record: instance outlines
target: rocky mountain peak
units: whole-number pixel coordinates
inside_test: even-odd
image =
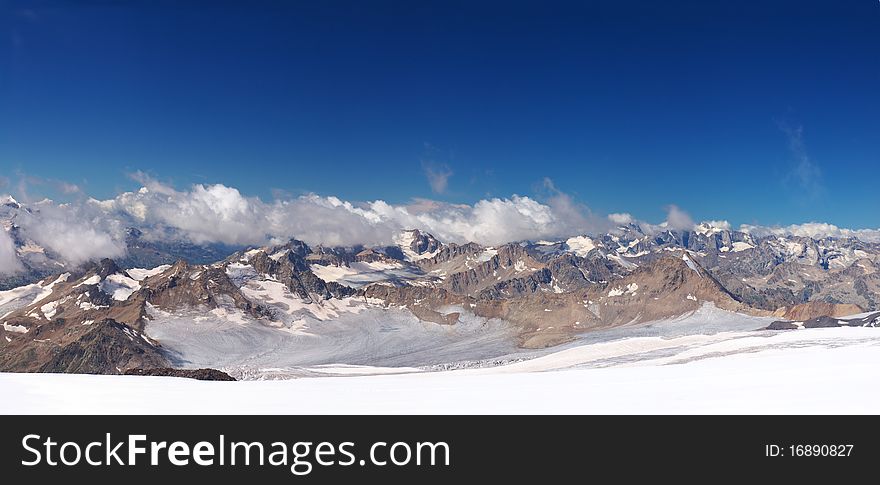
[[[175,276],[185,274],[190,270],[190,264],[184,260],[180,259],[175,261],[170,268],[163,273],[169,276]]]
[[[95,268],[95,272],[102,280],[113,274],[122,273],[122,270],[113,259],[105,258],[98,262]]]
[[[719,233],[725,232],[729,232],[730,228],[729,224],[724,223],[720,224],[715,221],[704,221],[695,225],[692,232],[703,235],[708,236]]]
[[[18,209],[22,207],[20,203],[10,195],[5,195],[7,196],[0,197],[0,204],[11,208]]]
[[[308,245],[304,242],[296,239],[291,239],[285,246],[291,253],[303,258],[312,252]]]
[[[441,244],[434,236],[428,233],[423,233],[416,229],[409,231],[412,238],[412,240],[409,245],[409,249],[410,249],[417,254],[421,255],[425,253],[432,253],[436,251],[440,248]]]

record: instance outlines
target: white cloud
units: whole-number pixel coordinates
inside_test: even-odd
[[[312,194],[289,200],[276,201],[264,206],[267,216],[267,237],[270,242],[280,242],[292,238],[300,239],[312,245],[320,244],[328,246],[347,246],[359,244],[370,245],[389,244],[397,226],[381,217],[369,208],[359,207],[335,197],[322,197]]]
[[[866,242],[875,242],[880,243],[880,229],[853,229],[841,228],[833,224],[813,222],[786,226],[762,226],[745,224],[740,226],[740,231],[752,234],[756,236],[796,236],[807,237],[818,239],[829,237],[845,238],[854,237]]]
[[[15,273],[22,269],[22,266],[17,256],[14,242],[6,230],[0,227],[0,274],[6,275]]]
[[[549,234],[541,237],[580,235],[590,232],[606,231],[611,226],[607,218],[595,216],[587,206],[578,202],[571,196],[556,188],[552,180],[544,177],[543,187],[548,195],[546,200],[559,224],[557,234]]]
[[[632,215],[628,213],[610,213],[607,217],[612,223],[619,225],[626,225],[635,221]]]
[[[115,214],[124,214],[150,238],[157,239],[172,237],[184,238],[195,243],[223,243],[233,245],[257,245],[280,242],[295,237],[312,244],[338,245],[377,244],[390,241],[391,228],[370,211],[334,197],[320,197],[312,194],[292,199],[281,199],[265,202],[256,197],[246,197],[234,188],[219,184],[211,185],[195,184],[187,191],[180,191],[151,179],[143,179],[144,187],[136,192],[123,193],[111,200],[93,201],[93,205],[102,209],[111,217]]]
[[[425,162],[423,165],[423,169],[426,177],[432,190],[435,194],[441,194],[445,193],[448,187],[449,178],[453,175],[452,171],[447,165],[443,164],[439,165]]]
[[[82,192],[81,188],[78,185],[62,181],[57,181],[56,185],[59,191],[64,194],[69,195],[78,194]]]
[[[398,213],[395,219],[398,223],[407,223],[414,215],[414,221],[407,225],[413,227],[421,227],[444,240],[463,242],[471,241],[491,245],[527,239],[541,239],[559,237],[566,234],[584,232],[586,228],[581,226],[583,216],[573,213],[571,207],[546,205],[528,197],[515,195],[510,198],[496,198],[478,201],[474,206],[440,205],[432,210],[413,215],[404,207],[405,214]]]
[[[786,175],[785,182],[789,185],[793,184],[798,191],[810,198],[817,198],[825,192],[822,170],[819,165],[811,159],[806,150],[803,138],[803,126],[793,127],[783,123],[779,126],[787,135],[789,142],[789,148],[795,159],[794,164]]]
[[[729,221],[723,220],[708,220],[703,222],[710,227],[728,231],[731,230],[731,225]]]
[[[474,242],[489,245],[525,240],[558,240],[577,235],[602,233],[616,225],[636,222],[649,233],[669,229],[693,229],[694,223],[690,216],[676,205],[669,206],[666,221],[658,226],[634,219],[630,214],[620,213],[599,217],[546,180],[543,184],[544,196],[540,199],[518,195],[480,200],[472,205],[417,199],[408,204],[395,205],[382,200],[354,203],[331,196],[307,195],[292,197],[280,193],[270,201],[244,195],[235,188],[219,184],[210,185],[196,184],[182,191],[140,174],[141,190],[123,193],[109,200],[86,199],[70,204],[58,204],[46,201],[30,205],[31,212],[21,211],[16,221],[24,235],[72,264],[105,257],[117,258],[125,254],[125,228],[136,227],[144,233],[144,237],[159,240],[177,239],[200,243],[223,243],[233,245],[260,245],[281,243],[294,237],[312,245],[341,246],[391,244],[400,230],[416,228],[429,232],[447,242]],[[755,234],[783,234],[853,236],[866,240],[880,240],[880,231],[854,231],[833,226],[813,223],[783,228],[742,227]],[[8,235],[0,235],[0,271],[12,271],[18,263]],[[731,227],[727,221],[708,221],[711,225],[725,229]]]
[[[143,229],[147,237],[166,237],[170,234],[178,234],[196,243],[215,242],[239,245],[257,245],[297,238],[314,245],[391,244],[399,231],[411,228],[423,229],[446,241],[497,244],[519,240],[557,237],[588,232],[597,227],[595,218],[588,209],[546,182],[549,195],[545,204],[525,195],[482,200],[472,205],[453,204],[421,199],[407,205],[393,205],[381,200],[359,204],[313,194],[267,202],[255,197],[245,197],[236,189],[222,185],[195,185],[183,192],[139,174],[139,180],[145,185],[140,191],[124,193],[111,200],[91,202],[109,215],[121,212]]]
[[[587,208],[556,188],[549,179],[543,182],[544,201],[521,195],[481,200],[472,205],[417,199],[408,204],[395,205],[379,200],[356,204],[336,197],[310,194],[292,198],[285,196],[268,201],[243,195],[237,189],[223,185],[194,185],[186,190],[179,190],[140,174],[138,179],[144,186],[140,191],[123,193],[108,201],[92,201],[90,205],[112,221],[96,224],[111,234],[128,226],[137,226],[151,239],[183,238],[196,243],[222,243],[234,245],[258,245],[278,243],[295,237],[312,245],[338,246],[391,244],[399,230],[415,228],[425,230],[445,241],[462,243],[471,241],[488,245],[524,240],[556,239],[590,233],[605,232],[614,224],[637,222],[650,232],[672,229],[693,230],[694,222],[687,212],[675,205],[668,206],[666,222],[658,225],[637,221],[629,214],[612,214],[606,217],[597,217]],[[707,221],[714,227],[730,229],[728,221]],[[860,237],[872,237],[870,232],[859,232]]]
[[[125,227],[122,221],[116,218],[110,218],[86,204],[64,204],[58,205],[47,199],[32,206],[32,212],[20,212],[16,222],[20,227],[24,236],[33,240],[39,245],[56,254],[68,264],[78,265],[88,261],[107,257],[116,258],[125,255],[125,246],[123,236]]]
[[[694,222],[688,213],[674,204],[667,207],[667,213],[666,226],[672,229],[683,230],[691,230],[694,226]]]

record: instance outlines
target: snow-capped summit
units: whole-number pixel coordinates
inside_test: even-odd
[[[704,221],[694,226],[693,232],[701,235],[708,236],[731,230],[730,224],[726,221]]]
[[[414,261],[434,257],[442,247],[442,243],[429,233],[424,233],[416,229],[404,231],[396,237],[395,242],[400,248],[407,260]]]
[[[14,198],[10,195],[6,195],[4,196],[0,196],[0,204],[17,209],[21,209],[21,204]]]
[[[107,259],[80,269],[59,267],[54,274],[0,293],[0,370],[28,370],[114,373],[137,367],[169,365],[161,346],[196,345],[225,363],[228,354],[251,356],[210,347],[228,338],[262,354],[266,337],[274,344],[292,337],[302,346],[302,335],[351,341],[342,328],[371,333],[371,356],[403,331],[418,342],[436,341],[437,336],[465,336],[490,324],[525,348],[542,348],[570,341],[577,334],[590,330],[674,318],[697,311],[704,306],[766,317],[797,313],[799,319],[877,310],[880,298],[880,245],[851,238],[823,238],[750,234],[704,223],[698,231],[667,228],[646,234],[631,224],[608,234],[582,235],[560,240],[493,245],[442,243],[428,233],[415,230],[402,232],[392,246],[314,247],[295,239],[281,245],[245,249],[203,265],[181,260],[171,265],[132,265]],[[130,251],[153,249],[134,229],[128,233]],[[223,329],[221,339],[188,340],[213,328]],[[80,358],[82,348],[90,355],[110,355],[114,358],[95,361]],[[311,354],[304,352],[301,360],[283,360],[291,365],[305,363]],[[409,322],[404,326],[389,326],[387,322]],[[43,253],[29,251],[31,259]]]

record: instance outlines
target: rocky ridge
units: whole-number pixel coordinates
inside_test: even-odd
[[[0,370],[113,373],[170,366],[167,352],[143,332],[153,315],[189,309],[294,329],[306,319],[331,320],[340,312],[355,312],[365,307],[406,309],[422,321],[455,326],[464,313],[504,320],[515,327],[523,347],[543,347],[566,342],[581,332],[659,320],[693,312],[707,304],[730,311],[802,321],[877,310],[880,299],[880,245],[849,238],[760,237],[701,224],[692,231],[667,230],[649,234],[633,223],[597,237],[578,236],[562,241],[519,242],[490,247],[441,242],[431,235],[417,230],[404,232],[393,247],[312,247],[296,239],[281,245],[240,250],[217,262],[195,264],[181,260],[147,270],[129,267],[105,260],[0,293]]]

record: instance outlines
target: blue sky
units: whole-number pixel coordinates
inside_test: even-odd
[[[699,219],[727,219],[733,223],[788,224],[816,220],[854,228],[880,226],[877,180],[880,152],[880,2],[858,1],[678,2],[435,2],[363,2],[296,5],[292,2],[252,2],[203,8],[184,2],[0,2],[0,185],[0,192],[18,192],[24,179],[29,195],[65,197],[51,181],[68,182],[101,199],[138,186],[127,174],[140,170],[182,188],[194,183],[222,183],[267,199],[278,193],[314,192],[356,201],[382,199],[399,204],[418,197],[465,203],[517,194],[544,197],[543,178],[598,213],[628,212],[641,219],[662,220],[665,206],[677,204]]]

